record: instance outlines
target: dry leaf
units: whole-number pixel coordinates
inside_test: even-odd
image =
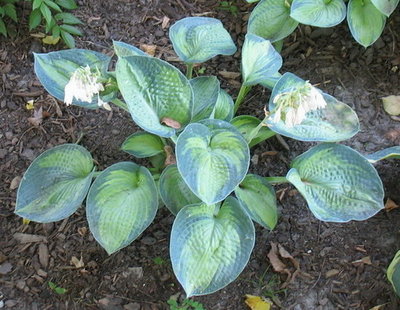
[[[42,242],[39,246],[38,250],[39,260],[40,264],[46,269],[48,267],[49,259],[49,251],[47,245],[46,245],[43,243]]]
[[[26,102],[25,108],[28,110],[33,110],[34,108],[34,100],[30,100]]]
[[[43,38],[42,41],[45,44],[56,45],[60,40],[60,36],[56,37],[51,36],[47,36]]]
[[[387,304],[383,304],[381,305],[375,306],[369,310],[381,310],[385,308],[383,307]]]
[[[394,201],[389,198],[388,198],[385,204],[384,209],[388,212],[392,210],[400,207],[400,206],[395,203]]]
[[[365,264],[369,265],[373,265],[372,264],[370,256],[366,256],[368,257],[363,257],[363,258],[352,262],[352,264],[356,266],[360,266]]]
[[[176,158],[174,154],[173,148],[172,147],[167,145],[167,146],[164,147],[164,150],[166,154],[166,157],[164,165],[167,166],[172,164],[176,164]]]
[[[19,233],[15,233],[13,236],[16,240],[20,242],[21,244],[30,243],[42,242],[47,243],[47,240],[45,236],[31,234]]]
[[[162,22],[162,29],[165,29],[169,27],[170,20],[171,19],[166,16],[164,16]]]
[[[169,127],[176,129],[180,129],[181,128],[181,124],[177,121],[167,117],[163,117],[161,120],[161,124],[162,123],[168,126]]]
[[[252,310],[270,310],[272,303],[258,296],[250,295],[246,294],[245,297],[245,302],[249,307]]]
[[[17,176],[13,178],[10,184],[10,190],[16,190],[14,189],[18,188],[19,184],[20,184],[21,178],[20,176]]]
[[[390,96],[384,97],[382,98],[384,110],[389,114],[395,116],[400,115],[400,96],[396,96],[392,95]]]
[[[141,51],[142,50],[151,56],[155,56],[156,51],[157,47],[156,45],[141,44],[140,47]]]
[[[43,119],[43,111],[41,106],[39,109],[40,110],[35,110],[34,113],[33,117],[28,118],[29,123],[33,124],[32,125],[37,127],[38,126],[42,123]]]
[[[23,218],[22,221],[23,225],[29,225],[30,221],[31,220],[27,219]]]
[[[76,268],[80,268],[84,267],[84,264],[82,256],[81,257],[80,259],[79,259],[74,256],[73,255],[70,261],[70,264],[75,266]]]

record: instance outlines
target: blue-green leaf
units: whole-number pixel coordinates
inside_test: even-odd
[[[386,20],[386,16],[379,11],[370,0],[350,0],[348,5],[347,14],[347,21],[351,32],[354,38],[357,42],[365,47],[372,45],[380,36],[384,28]]]
[[[214,110],[212,114],[212,118],[217,119],[223,120],[229,122],[232,118],[234,114],[234,102],[232,98],[225,90],[221,89],[220,88],[217,101],[214,107]]]
[[[251,13],[248,24],[248,33],[251,33],[269,40],[272,42],[278,41],[288,36],[296,29],[298,22],[290,17],[290,4],[285,0],[261,0]]]
[[[365,155],[369,162],[374,163],[384,159],[395,158],[400,159],[400,146],[394,146],[376,152],[372,154]]]
[[[236,117],[231,120],[231,124],[234,125],[245,138],[247,142],[250,136],[250,135],[255,128],[259,125],[261,121],[255,117],[247,115],[241,115]],[[257,144],[275,135],[275,132],[269,129],[267,126],[263,126],[257,134],[249,143],[249,147],[252,147]]]
[[[174,273],[185,290],[188,297],[196,295],[203,295],[212,293],[224,287],[237,278],[248,262],[252,250],[254,246],[255,234],[253,223],[248,216],[242,209],[238,201],[232,197],[228,197],[218,212],[218,206],[201,204],[187,206],[180,211],[174,222],[171,235],[170,254]]]
[[[345,19],[346,15],[346,6],[343,0],[332,0],[328,1],[324,0],[294,0],[292,3],[290,16],[294,19],[303,24],[319,27],[332,27],[341,23]]]
[[[285,73],[277,83],[274,88],[269,101],[269,109],[271,113],[270,117],[266,120],[270,129],[282,135],[302,141],[315,141],[334,142],[348,139],[355,135],[359,130],[359,122],[356,113],[347,105],[337,100],[333,97],[324,93],[323,96],[327,104],[325,108],[311,111],[306,114],[306,117],[301,124],[291,127],[287,126],[284,121],[274,122],[274,111],[275,107],[274,98],[278,95],[287,92],[291,92],[303,86],[305,81],[291,73]]]
[[[148,54],[136,47],[126,43],[119,41],[113,41],[113,45],[115,52],[118,57],[135,56],[149,56]]]
[[[184,180],[191,190],[204,202],[208,204],[212,204],[220,201],[227,197],[243,179],[247,172],[249,164],[249,149],[247,143],[243,137],[234,126],[226,122],[219,120],[206,120],[199,123],[190,124],[178,138],[176,148],[177,166]]]
[[[201,201],[190,189],[185,182],[180,174],[176,165],[169,165],[162,173],[160,177],[160,195],[162,200],[168,209],[175,215],[185,206],[193,204],[200,203]]]
[[[233,55],[236,51],[236,47],[229,34],[218,19],[203,17],[189,17],[180,20],[171,26],[169,34],[174,49],[180,59],[187,63],[202,63],[212,58],[217,55]]]
[[[215,76],[202,76],[190,80],[190,83],[193,90],[194,96],[194,102],[192,122],[196,122],[205,119],[209,118],[213,111],[217,101],[219,94],[220,88],[220,84],[218,80]]]
[[[121,149],[126,152],[138,158],[145,158],[149,157],[154,156],[163,152],[164,152],[164,144],[160,137],[146,132],[136,132],[127,138],[123,143]]]
[[[44,223],[58,221],[68,217],[76,211],[80,206],[85,198],[92,180],[93,162],[91,155],[84,147],[74,144],[64,144],[53,148],[43,153],[33,161],[25,173],[18,190],[15,213],[24,218],[37,222]]]
[[[252,219],[264,227],[271,230],[274,229],[277,223],[278,216],[275,192],[272,186],[263,178],[257,175],[252,174],[248,174],[235,190],[235,194],[241,204]]]
[[[389,266],[387,270],[387,275],[388,279],[391,283],[397,295],[400,296],[400,251],[398,251]]]
[[[265,79],[259,83],[261,85],[266,88],[270,89],[271,91],[275,86],[276,84],[282,76],[279,72],[277,72],[272,76]]]
[[[107,71],[111,58],[108,56],[97,52],[80,49],[70,49],[61,51],[46,53],[48,54],[34,54],[35,61],[34,68],[37,76],[44,87],[51,95],[62,101],[64,100],[64,89],[74,71],[81,67],[89,66],[91,68],[97,68],[101,73],[104,78],[107,78]],[[74,99],[72,103],[75,105],[88,108],[98,108],[97,101],[95,97],[91,103],[84,102]]]
[[[347,222],[351,220],[364,220],[371,217],[384,208],[383,201],[384,195],[383,186],[378,174],[375,169],[362,155],[345,145],[325,143],[314,147],[294,160],[286,177],[299,191],[307,201],[309,207],[313,214],[319,219],[323,221],[338,222]]]
[[[116,67],[116,74],[118,85],[134,121],[144,130],[163,137],[170,137],[176,134],[176,129],[181,129],[187,125],[190,121],[192,116],[193,102],[193,92],[189,82],[183,74],[176,68],[166,62],[156,58],[151,57],[133,56],[119,58]],[[167,120],[172,120],[179,126],[171,127],[167,126]]]
[[[105,170],[97,177],[90,190],[87,200],[87,217],[90,230],[95,238],[106,251],[111,254],[128,245],[140,235],[152,222],[156,214],[158,207],[158,197],[156,185],[150,172],[145,168],[130,162],[121,162],[111,166]]]
[[[399,3],[399,0],[372,0],[372,2],[377,9],[382,13],[388,17],[393,13]]]
[[[243,86],[250,86],[258,84],[275,75],[282,66],[282,58],[279,53],[275,50],[270,41],[256,35],[250,33],[246,35],[242,51],[242,64],[241,68],[243,79]]]

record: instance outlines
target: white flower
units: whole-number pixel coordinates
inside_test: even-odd
[[[326,107],[326,102],[319,90],[306,81],[303,86],[290,91],[278,94],[273,100],[276,107],[274,111],[273,122],[276,123],[284,119],[286,127],[292,127],[301,124],[304,120],[308,112]]]
[[[65,94],[64,101],[67,105],[71,105],[74,98],[81,101],[91,103],[95,95],[98,95],[98,105],[103,107],[107,109],[111,107],[108,104],[100,99],[99,93],[105,89],[100,81],[99,83],[100,72],[97,70],[96,72],[92,72],[90,66],[85,67],[81,67],[74,71],[69,81],[64,89]]]

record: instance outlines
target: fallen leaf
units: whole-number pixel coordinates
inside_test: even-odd
[[[29,110],[33,110],[34,108],[34,100],[29,100],[25,106],[26,109]]]
[[[363,257],[363,258],[352,262],[352,264],[356,266],[360,266],[365,264],[368,265],[372,265],[372,262],[370,256],[366,256],[368,257]]]
[[[151,56],[155,56],[156,51],[157,47],[156,45],[141,44],[140,46],[140,50],[141,49],[145,52]]]
[[[18,188],[19,184],[20,184],[21,178],[20,176],[17,176],[13,178],[10,184],[10,190],[16,190],[14,189]]]
[[[43,38],[42,41],[44,44],[55,45],[60,41],[60,36],[56,37],[51,36],[47,36]]]
[[[48,267],[49,259],[49,251],[47,245],[43,243],[41,243],[38,249],[39,261],[42,266],[42,267],[46,269]]]
[[[43,111],[41,106],[39,109],[34,111],[34,113],[33,117],[28,118],[29,123],[33,124],[32,125],[37,127],[38,126],[42,123],[43,119]]]
[[[400,96],[396,96],[392,95],[390,96],[384,97],[382,98],[384,110],[389,114],[395,116],[400,115]]]
[[[250,295],[246,294],[245,297],[245,302],[249,307],[252,310],[270,310],[272,303],[258,296]]]
[[[29,219],[23,218],[22,221],[23,225],[29,225],[30,221]]]
[[[163,117],[161,120],[161,124],[162,123],[168,126],[169,127],[176,129],[180,129],[181,128],[181,124],[177,121],[167,117]]]
[[[395,203],[394,201],[389,198],[388,198],[384,206],[384,208],[387,212],[392,211],[392,210],[400,207],[400,206]]]
[[[165,29],[169,27],[170,20],[171,19],[166,16],[164,16],[162,22],[162,29]]]
[[[45,236],[31,234],[19,233],[15,233],[13,236],[14,238],[22,244],[29,243],[43,242],[47,243],[47,240]]]
[[[369,310],[381,310],[385,308],[383,307],[387,304],[383,304],[381,305],[375,306]]]
[[[164,150],[166,154],[166,157],[164,165],[167,166],[172,164],[176,164],[176,158],[172,147],[167,145],[167,146],[164,147]]]
[[[82,256],[81,257],[79,260],[77,257],[73,256],[72,257],[70,261],[70,264],[75,266],[76,268],[80,268],[84,267],[84,264]]]

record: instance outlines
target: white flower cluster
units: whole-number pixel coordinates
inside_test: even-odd
[[[284,120],[286,127],[292,127],[301,124],[306,117],[307,112],[308,112],[326,107],[327,103],[318,89],[313,86],[306,80],[304,86],[291,91],[278,94],[273,100],[273,102],[276,106],[274,111],[273,122],[276,123],[282,120]]]
[[[112,110],[108,103],[101,100],[99,93],[104,90],[103,84],[98,81],[100,75],[99,71],[93,72],[89,66],[81,67],[74,71],[69,81],[64,89],[65,94],[64,101],[67,105],[71,105],[74,98],[81,101],[91,103],[95,95],[98,95],[98,105],[108,110]]]

